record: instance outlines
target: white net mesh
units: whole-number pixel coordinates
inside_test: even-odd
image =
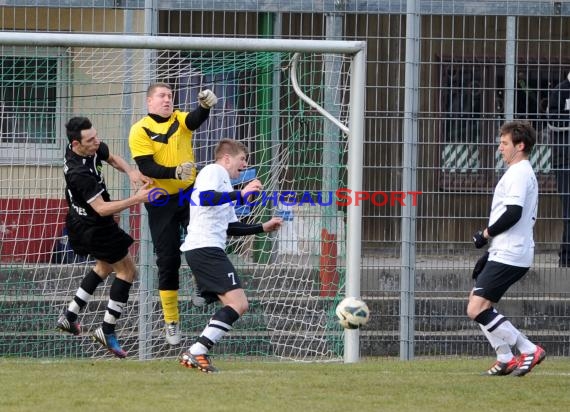
[[[2,132],[3,161],[11,167],[0,169],[1,214],[0,231],[2,251],[0,277],[5,289],[0,302],[1,355],[74,357],[109,356],[89,335],[101,324],[109,295],[112,276],[96,290],[95,295],[80,316],[83,333],[78,338],[55,331],[56,320],[70,301],[91,265],[87,257],[75,256],[66,241],[64,221],[66,210],[61,164],[66,140],[63,125],[73,115],[87,115],[113,153],[119,154],[132,163],[126,142],[130,125],[146,113],[145,96],[148,80],[168,82],[175,88],[176,107],[188,112],[195,107],[199,90],[210,88],[220,97],[208,120],[194,135],[195,156],[201,166],[213,161],[212,149],[220,138],[229,137],[244,141],[252,153],[249,162],[255,176],[262,181],[269,198],[238,211],[243,221],[259,221],[279,212],[286,222],[279,234],[230,239],[227,252],[237,268],[250,301],[250,309],[234,326],[234,330],[215,347],[214,354],[229,356],[265,356],[306,361],[339,359],[343,350],[342,332],[333,315],[344,283],[345,211],[336,204],[335,190],[346,186],[346,156],[348,141],[341,131],[294,94],[290,82],[290,53],[204,52],[75,48],[47,52],[28,48],[25,56],[5,62],[1,82],[11,90],[8,113],[4,108]],[[130,300],[117,326],[118,337],[130,357],[155,358],[176,356],[198,336],[215,310],[213,306],[196,307],[191,304],[192,287],[189,270],[184,260],[180,272],[181,283],[179,305],[183,338],[180,346],[170,347],[165,341],[152,244],[139,234],[143,218],[140,206],[120,213],[120,225],[137,240],[132,250],[141,274],[131,290]],[[302,54],[296,73],[302,91],[346,125],[348,116],[350,59],[344,55]],[[127,178],[107,165],[104,170],[112,199],[124,198],[130,193]],[[32,100],[44,102],[36,107],[36,124],[27,123],[20,110]],[[17,127],[26,134],[25,142],[14,138]],[[44,79],[36,77],[40,67],[47,67]]]

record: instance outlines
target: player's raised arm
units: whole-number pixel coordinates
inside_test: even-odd
[[[144,175],[137,169],[132,167],[120,156],[116,154],[111,153],[110,152],[106,162],[116,169],[127,174],[131,183],[131,186],[135,189],[142,185],[148,184],[152,184],[152,179]]]
[[[213,106],[217,104],[218,99],[216,95],[210,89],[205,89],[198,94],[198,102],[199,104],[197,108],[188,114],[185,121],[186,127],[190,130],[196,130],[202,124],[206,121],[210,114],[210,110]]]

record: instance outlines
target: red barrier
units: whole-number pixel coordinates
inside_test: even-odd
[[[22,263],[33,264],[50,262],[55,242],[61,238],[65,224],[65,218],[67,211],[67,204],[65,199],[34,199],[13,198],[9,199],[0,199],[0,263]],[[131,255],[138,255],[140,222],[140,204],[130,207],[130,232],[135,241],[131,249]]]
[[[61,234],[64,224],[67,207],[65,199],[20,199],[14,198],[10,199],[0,199],[0,261],[18,263],[40,263],[49,262],[55,241]]]
[[[320,292],[320,296],[325,297],[334,297],[336,294],[338,289],[339,277],[337,269],[337,248],[336,235],[330,233],[325,229],[323,227],[321,234],[320,275],[321,288]]]

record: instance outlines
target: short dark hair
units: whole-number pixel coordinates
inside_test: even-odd
[[[226,154],[233,156],[235,156],[242,152],[247,156],[249,152],[247,148],[244,144],[237,140],[224,138],[219,141],[215,149],[215,160],[219,160]]]
[[[155,83],[150,85],[147,89],[147,97],[150,97],[157,88],[166,88],[172,91],[172,87],[168,84],[167,83],[159,82],[160,83]]]
[[[93,126],[90,120],[86,117],[81,117],[77,116],[79,117],[74,117],[69,120],[65,126],[66,128],[66,132],[69,143],[72,143],[74,140],[80,142],[82,137],[81,134],[82,131],[91,129]]]
[[[520,143],[524,143],[524,147],[523,152],[529,156],[533,148],[536,143],[537,138],[537,134],[535,130],[529,122],[520,120],[516,120],[514,121],[506,122],[501,126],[500,133],[501,136],[508,134],[510,134],[513,145],[516,145]]]

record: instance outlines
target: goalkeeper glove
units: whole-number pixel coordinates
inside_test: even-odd
[[[206,109],[209,109],[215,105],[216,105],[217,101],[217,97],[211,90],[207,89],[202,91],[198,94],[198,100],[201,106]]]
[[[195,166],[193,163],[189,162],[185,162],[176,167],[175,176],[176,179],[181,180],[187,180],[191,177],[192,173],[193,170]]]
[[[473,241],[476,248],[481,248],[487,244],[488,242],[488,240],[484,237],[483,232],[482,230],[478,230],[473,236]]]

